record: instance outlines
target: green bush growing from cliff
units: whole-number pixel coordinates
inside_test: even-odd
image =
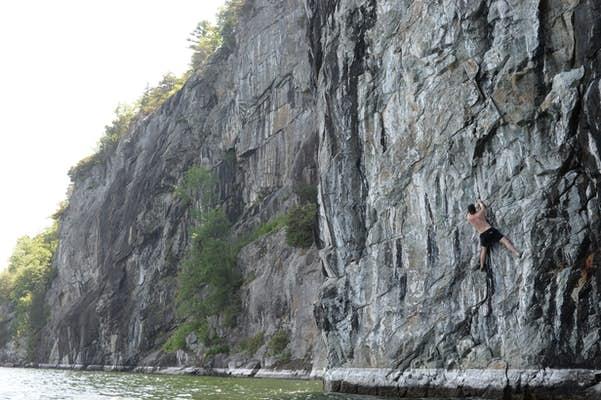
[[[317,199],[318,191],[316,185],[308,184],[300,184],[295,187],[294,191],[297,196],[301,204],[305,204],[308,203],[313,204],[317,204]]]
[[[26,236],[19,239],[9,260],[8,268],[0,273],[0,303],[12,307],[15,311],[15,320],[12,326],[12,331],[8,334],[14,338],[27,338],[28,352],[31,359],[36,348],[39,338],[40,331],[46,323],[47,311],[44,301],[45,294],[54,276],[54,272],[52,268],[52,262],[58,243],[58,222],[54,221],[52,226],[33,238]]]
[[[193,166],[186,171],[182,180],[175,188],[174,192],[177,196],[188,204],[190,204],[200,197],[201,209],[196,211],[202,213],[203,209],[206,210],[213,206],[215,202],[216,180],[214,176],[210,170],[204,167],[198,166]]]
[[[307,248],[312,246],[314,242],[315,233],[317,222],[317,186],[315,185],[300,183],[293,189],[300,203],[293,207],[288,211],[286,223],[287,229],[287,242],[290,246],[302,248]]]
[[[286,214],[280,214],[271,219],[267,222],[260,225],[254,229],[248,234],[238,239],[236,247],[240,250],[245,246],[284,227],[287,225],[288,217]]]
[[[186,346],[186,337],[191,333],[195,333],[198,339],[202,341],[206,340],[208,328],[206,321],[202,321],[204,322],[186,323],[179,326],[164,344],[162,347],[164,351],[170,352],[174,352],[180,349],[184,349]]]
[[[264,333],[261,331],[255,335],[247,338],[241,341],[239,347],[241,351],[249,355],[249,356],[253,356],[265,342]]]
[[[185,75],[178,77],[171,73],[166,73],[155,87],[147,87],[145,91],[133,106],[138,111],[134,118],[139,119],[143,118],[154,112],[178,91],[179,91],[187,79]]]
[[[254,229],[249,234],[239,237],[233,235],[230,222],[222,209],[216,206],[217,182],[212,172],[202,167],[194,166],[187,171],[179,184],[175,187],[174,192],[189,205],[197,203],[191,212],[195,225],[191,230],[191,243],[186,258],[181,264],[178,272],[177,309],[177,316],[183,323],[172,335],[163,347],[167,352],[186,347],[185,338],[199,324],[207,324],[210,317],[218,317],[222,326],[229,328],[234,327],[241,310],[239,290],[243,282],[243,277],[237,267],[237,258],[241,249],[248,244],[285,226],[288,220],[288,215],[280,215]],[[225,344],[217,341],[213,336],[207,334],[202,337],[206,346],[224,346]]]
[[[217,316],[226,327],[233,326],[240,309],[238,290],[242,283],[242,277],[236,266],[236,260],[239,249],[231,233],[231,225],[223,210],[215,206],[217,185],[213,173],[206,168],[194,166],[185,173],[181,182],[173,191],[189,205],[198,203],[191,213],[195,224],[191,231],[191,244],[186,258],[180,266],[178,273],[177,315],[180,320],[187,322],[174,333],[164,346],[164,350],[171,351],[185,347],[185,337],[191,332],[189,326],[208,325],[208,319]],[[204,334],[200,339],[208,346],[223,346],[221,342],[216,343],[212,335]]]
[[[285,350],[288,345],[290,340],[288,334],[284,329],[280,329],[272,336],[268,343],[268,350],[270,355],[277,356],[283,355]]]
[[[242,278],[236,267],[236,252],[230,236],[230,224],[222,210],[214,209],[203,214],[201,223],[192,230],[192,242],[189,256],[184,262],[179,273],[179,287],[177,300],[179,317],[192,317],[198,321],[210,316],[225,314],[232,308],[237,307],[237,299],[236,292],[242,283]]]
[[[302,248],[306,248],[311,247],[314,242],[314,233],[316,222],[317,205],[308,203],[293,207],[288,213],[287,224],[287,242],[290,246]]]

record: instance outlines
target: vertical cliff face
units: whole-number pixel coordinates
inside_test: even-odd
[[[178,354],[178,358],[161,352],[160,348],[176,325],[175,313],[176,273],[190,243],[191,207],[175,196],[174,189],[190,166],[199,165],[212,169],[218,180],[219,199],[240,235],[284,211],[298,201],[295,189],[298,185],[317,184],[316,143],[311,114],[310,66],[305,36],[306,15],[303,6],[293,1],[248,2],[243,11],[235,50],[218,52],[202,73],[191,78],[181,90],[154,114],[142,121],[121,141],[113,154],[75,175],[73,193],[61,224],[61,238],[56,260],[57,275],[47,297],[51,312],[45,339],[37,359],[51,364],[116,365],[174,365],[180,363],[200,366],[207,360],[194,352]],[[292,362],[297,359],[307,369],[318,346],[318,333],[309,304],[314,303],[322,278],[316,249],[299,249],[288,247],[282,232],[249,244],[240,254],[239,267],[247,278],[241,290],[243,309],[237,328],[228,338],[232,350],[241,339],[261,333],[268,339],[278,330],[289,335]],[[264,345],[256,357],[268,359]],[[235,358],[241,366],[246,362],[243,355]],[[265,291],[272,291],[273,297],[265,298]]]
[[[311,36],[318,86],[320,217],[326,278],[316,310],[316,319],[327,340],[330,367],[435,368],[492,368],[595,367],[601,362],[599,291],[600,227],[600,83],[601,9],[594,1],[453,1],[423,2],[375,0],[308,1],[313,30]],[[525,252],[518,260],[499,246],[493,247],[486,272],[472,270],[478,263],[478,237],[465,220],[466,206],[481,197],[489,206],[489,221]]]
[[[192,164],[210,167],[219,178],[219,198],[240,234],[281,213],[299,200],[294,189],[306,183],[319,185],[319,245],[305,250],[288,246],[282,231],[251,243],[240,252],[238,266],[247,279],[241,289],[243,312],[229,339],[232,344],[263,331],[267,338],[282,330],[289,334],[292,361],[299,368],[321,365],[321,354],[331,370],[348,367],[381,368],[394,372],[419,368],[500,370],[505,383],[510,369],[595,368],[601,361],[600,259],[601,99],[601,7],[594,0],[544,0],[527,2],[510,0],[438,1],[370,0],[256,0],[247,2],[241,18],[234,52],[219,51],[202,74],[195,76],[157,112],[138,124],[111,156],[75,176],[74,191],[61,225],[61,239],[56,261],[57,275],[48,296],[51,311],[46,338],[38,358],[54,364],[152,365],[203,364],[203,359],[193,352],[168,356],[158,350],[174,326],[175,275],[189,245],[190,208],[174,196],[173,188]],[[481,197],[487,204],[489,220],[525,253],[516,259],[498,245],[492,248],[486,271],[478,271],[478,236],[465,220],[466,206]],[[238,354],[220,361],[234,366],[257,365],[250,357]],[[265,367],[273,364],[264,345],[255,355]]]

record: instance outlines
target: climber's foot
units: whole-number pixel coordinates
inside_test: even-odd
[[[478,262],[477,262],[472,265],[472,270],[475,271],[483,271],[484,269],[484,267]]]

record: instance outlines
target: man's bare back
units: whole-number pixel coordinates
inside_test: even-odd
[[[468,212],[466,216],[467,220],[476,230],[480,235],[480,243],[481,247],[480,258],[480,268],[484,269],[488,248],[498,241],[505,246],[514,256],[518,257],[522,255],[513,245],[509,239],[504,236],[496,229],[489,224],[486,218],[486,208],[484,204],[480,199],[476,202],[478,209],[471,203],[468,207]]]
[[[481,206],[479,211],[474,214],[467,213],[467,219],[470,224],[479,232],[477,233],[482,233],[491,228],[491,225],[487,222],[486,217],[486,209]]]

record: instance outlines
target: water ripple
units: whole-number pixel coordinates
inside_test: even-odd
[[[141,399],[152,400],[324,400],[351,400],[378,399],[370,396],[356,396],[341,394],[323,394],[320,381],[302,381],[292,380],[204,377],[95,372],[48,370],[18,369],[0,368],[0,400],[137,400]]]

